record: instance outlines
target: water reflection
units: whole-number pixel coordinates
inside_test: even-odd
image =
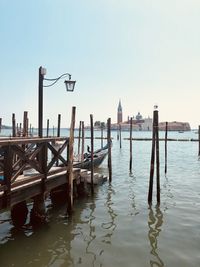
[[[95,230],[95,226],[92,225],[94,220],[95,220],[95,216],[93,214],[96,206],[94,201],[90,205],[90,209],[91,211],[89,215],[89,240],[87,242],[86,250],[86,254],[88,254],[92,256],[93,258],[92,262],[92,266],[95,266],[96,256],[96,255],[90,248],[91,245],[92,247],[92,243],[93,241],[96,237]],[[81,264],[81,258],[79,258],[80,260],[79,259],[79,264]]]
[[[148,236],[150,243],[151,249],[150,253],[151,253],[152,258],[150,261],[150,266],[153,267],[153,266],[164,267],[164,264],[158,254],[158,237],[161,231],[161,229],[163,222],[163,214],[160,209],[158,205],[157,207],[156,205],[155,210],[154,212],[151,206],[149,209],[149,214],[148,223],[149,229]]]
[[[135,193],[136,177],[132,174],[133,175],[129,174],[130,179],[128,180],[129,184],[128,188],[129,190],[129,196],[131,208],[130,213],[130,215],[138,215],[139,213],[139,211],[137,209],[135,199],[136,196]]]
[[[5,267],[8,266],[58,266],[57,263],[60,266],[74,266],[73,258],[71,256],[71,242],[74,238],[75,234],[73,234],[74,224],[73,222],[67,221],[60,218],[55,218],[56,213],[53,214],[52,222],[38,229],[34,229],[29,225],[24,226],[22,229],[17,229],[12,226],[6,235],[7,242],[0,244],[1,258],[1,265]],[[12,257],[8,257],[10,253],[12,253]],[[65,231],[67,227],[68,231]]]
[[[110,231],[104,236],[106,238],[102,241],[108,244],[111,244],[111,238],[116,228],[115,218],[117,217],[117,214],[114,212],[112,199],[112,195],[116,194],[115,193],[114,188],[113,190],[112,185],[109,185],[108,190],[107,198],[106,203],[106,205],[109,217],[110,217],[110,221],[105,223],[102,223],[101,226],[104,230],[105,229]]]

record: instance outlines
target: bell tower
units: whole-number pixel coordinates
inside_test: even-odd
[[[119,124],[123,121],[122,116],[122,111],[121,100],[119,100],[118,108],[117,113],[117,123]]]

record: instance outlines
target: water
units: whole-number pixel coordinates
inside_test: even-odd
[[[198,158],[198,142],[168,142],[168,171],[165,177],[164,172],[164,142],[160,142],[161,206],[156,206],[155,195],[151,209],[147,203],[151,149],[151,141],[133,142],[133,173],[129,174],[129,141],[122,140],[122,150],[116,137],[116,132],[112,132],[113,144],[112,152],[113,174],[112,184],[106,183],[96,189],[94,198],[89,196],[75,201],[74,215],[70,218],[64,217],[66,207],[53,208],[49,199],[46,203],[49,220],[48,225],[34,231],[28,224],[28,217],[26,227],[19,232],[11,224],[9,212],[0,213],[0,266],[28,266],[35,267],[49,266],[58,267],[75,266],[130,267],[153,267],[157,266],[174,267],[200,267],[200,229],[199,225],[200,213],[200,162]],[[198,138],[192,131],[188,133],[169,133],[169,138]],[[134,132],[133,137],[151,137],[151,133],[145,132]],[[106,159],[98,171],[107,174],[107,162]],[[122,138],[130,136],[128,132],[122,132]],[[96,147],[100,146],[100,140],[95,140]],[[96,136],[100,136],[100,132],[95,132]],[[159,133],[162,138],[164,133]]]

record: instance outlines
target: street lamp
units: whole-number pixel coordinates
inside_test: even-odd
[[[41,137],[43,136],[43,87],[50,87],[54,85],[56,83],[62,78],[64,78],[68,76],[68,80],[65,80],[64,82],[66,86],[66,91],[71,92],[75,91],[74,90],[75,85],[76,81],[72,81],[71,78],[71,74],[67,73],[62,74],[62,75],[57,78],[51,79],[44,78],[44,77],[46,74],[46,69],[41,66],[40,65],[39,72],[39,83],[38,87],[39,91],[38,100],[38,136]],[[47,85],[43,85],[43,81],[45,80],[46,81],[52,82],[51,83]]]

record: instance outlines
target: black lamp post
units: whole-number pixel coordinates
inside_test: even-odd
[[[65,73],[58,77],[59,78],[49,79],[43,77],[46,75],[46,69],[40,66],[39,71],[39,83],[38,90],[39,88],[38,101],[38,135],[39,137],[43,137],[43,87],[49,87],[54,85],[59,80],[68,76],[68,80],[65,80],[64,82],[66,86],[66,91],[71,92],[75,91],[74,90],[75,85],[76,81],[72,81],[71,79],[71,75],[69,73]],[[43,81],[45,80],[46,81],[52,82],[51,83],[47,85],[43,85]]]

